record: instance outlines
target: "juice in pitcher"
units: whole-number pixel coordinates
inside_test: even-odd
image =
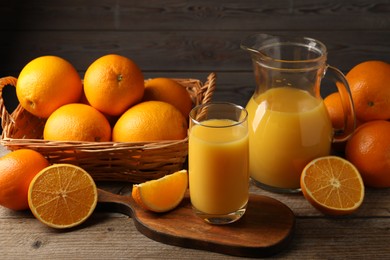
[[[329,155],[332,142],[341,142],[347,140],[355,128],[355,116],[353,102],[348,83],[341,71],[327,64],[327,50],[325,45],[316,39],[306,37],[286,36],[275,36],[266,34],[256,33],[245,38],[241,43],[241,48],[250,54],[254,71],[256,87],[253,95],[247,104],[250,154],[250,175],[256,186],[275,192],[292,193],[300,192],[300,176],[303,169],[309,161],[321,156]],[[335,130],[333,128],[321,95],[321,79],[327,77],[335,84],[340,95],[344,114],[344,128]]]
[[[298,189],[300,186],[300,177],[302,170],[307,163],[315,158],[329,154],[333,133],[331,123],[325,107],[323,101],[312,96],[304,90],[288,87],[270,88],[263,94],[251,98],[247,105],[248,117],[248,121],[253,122],[249,125],[250,151],[250,174],[254,180],[266,185],[273,187],[293,189]]]

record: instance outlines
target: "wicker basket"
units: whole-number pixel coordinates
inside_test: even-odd
[[[36,150],[42,154],[52,163],[68,163],[80,166],[90,173],[96,181],[123,181],[137,183],[161,177],[183,168],[188,152],[188,137],[182,140],[170,141],[128,143],[118,142],[78,142],[46,141],[42,139],[45,120],[34,116],[25,110],[19,105],[10,115],[6,109],[2,95],[3,88],[7,85],[16,85],[17,78],[12,77],[0,78],[0,108],[2,123],[2,133],[1,144],[10,150],[25,148]],[[174,79],[186,88],[192,99],[194,105],[202,104],[210,102],[215,86],[216,73],[211,73],[204,84],[196,79]]]

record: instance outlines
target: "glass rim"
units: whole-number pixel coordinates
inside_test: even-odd
[[[236,126],[241,124],[247,120],[248,116],[248,111],[242,106],[231,102],[217,101],[211,101],[213,102],[203,103],[205,104],[200,104],[191,109],[190,113],[189,114],[190,120],[196,124],[196,125],[200,125],[204,127],[213,128],[223,128]],[[244,117],[240,116],[239,120],[236,121],[232,124],[220,126],[213,126],[202,123],[204,121],[200,121],[194,117],[198,116],[198,112],[194,115],[195,112],[208,107],[215,105],[224,105],[233,107],[241,111],[241,113],[244,112]]]

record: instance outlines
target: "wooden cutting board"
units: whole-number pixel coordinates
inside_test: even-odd
[[[292,239],[295,222],[295,217],[292,211],[286,205],[275,199],[265,196],[251,194],[245,215],[238,221],[234,223],[226,225],[210,225],[194,215],[188,194],[177,208],[171,211],[164,213],[156,213],[150,212],[139,207],[131,197],[119,195],[104,191],[99,189],[99,207],[111,211],[119,212],[132,217],[136,228],[144,235],[154,240],[167,244],[188,248],[206,250],[230,255],[246,257],[263,257],[272,255],[277,253],[284,249]]]

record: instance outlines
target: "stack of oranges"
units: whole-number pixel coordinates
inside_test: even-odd
[[[124,142],[141,142],[184,139],[187,134],[187,119],[193,104],[190,96],[186,89],[175,80],[167,78],[155,78],[145,81],[142,72],[134,61],[121,55],[109,54],[101,57],[91,63],[87,69],[83,81],[72,64],[59,56],[43,56],[30,61],[21,71],[16,86],[16,93],[21,106],[35,116],[46,120],[43,135],[44,140],[61,141],[80,141],[103,142],[107,141]],[[92,214],[97,202],[97,189],[92,177],[80,167],[68,164],[57,164],[51,165],[43,155],[31,149],[21,149],[9,153],[0,159],[0,205],[15,210],[24,210],[30,208],[36,218],[53,228],[69,228],[82,223]],[[138,203],[150,210],[162,212],[170,210],[177,206],[183,198],[188,185],[187,171],[180,171],[161,179],[137,186],[134,193]],[[167,195],[167,186],[170,190]]]
[[[55,56],[41,56],[29,62],[21,71],[16,86],[16,93],[21,106],[35,116],[47,119],[42,137],[46,140],[59,141],[101,141],[141,142],[184,139],[187,134],[187,118],[192,105],[192,99],[184,87],[172,79],[166,78],[156,78],[144,82],[144,77],[142,71],[132,59],[116,54],[109,54],[100,57],[89,65],[84,76],[83,83],[75,68],[63,58]]]
[[[358,169],[366,186],[378,188],[390,187],[390,100],[390,64],[382,61],[374,60],[369,60],[356,65],[346,74],[346,78],[349,84],[354,104],[357,123],[357,128],[342,148],[346,158]],[[340,97],[338,93],[334,93],[326,97],[324,101],[329,113],[334,128],[339,129],[343,127],[343,112]]]

